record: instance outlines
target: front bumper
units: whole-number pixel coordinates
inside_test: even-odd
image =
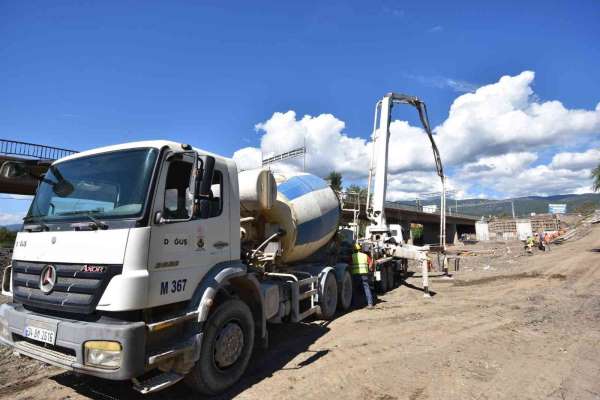
[[[17,353],[66,369],[85,374],[112,380],[126,380],[139,376],[145,372],[146,326],[143,322],[89,322],[43,316],[27,310],[20,304],[1,304],[0,309],[0,334],[3,330],[6,335],[0,335],[0,343],[12,346]],[[89,366],[84,364],[84,342],[91,340],[117,341],[122,345],[121,366],[117,369],[112,370]],[[23,335],[25,327],[32,322],[36,324],[42,324],[56,329],[56,341],[54,346],[48,346],[43,343],[26,340]]]

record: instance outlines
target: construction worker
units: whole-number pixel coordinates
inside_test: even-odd
[[[535,243],[535,239],[531,236],[528,236],[525,247],[527,252],[528,253],[532,254],[533,252],[533,248]]]
[[[549,246],[546,241],[546,233],[543,231],[542,230],[539,234],[539,246],[540,250],[544,251],[548,251],[549,250]]]
[[[352,267],[351,272],[353,276],[360,280],[365,294],[365,298],[367,302],[367,308],[372,310],[373,306],[373,297],[370,289],[369,278],[369,267],[370,263],[369,256],[365,253],[361,251],[360,245],[357,242],[354,247],[354,251],[352,255]]]

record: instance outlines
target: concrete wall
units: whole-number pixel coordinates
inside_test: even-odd
[[[490,240],[489,232],[488,223],[484,221],[478,221],[475,223],[476,239],[479,241],[483,241]]]
[[[489,223],[486,221],[477,221],[475,225],[477,240],[483,241],[486,240],[526,240],[528,237],[533,235],[532,222],[530,219],[519,219],[511,220],[494,220]]]
[[[523,219],[521,220],[516,220],[516,230],[517,236],[519,240],[525,240],[529,237],[532,236],[532,225],[530,220],[528,219]]]

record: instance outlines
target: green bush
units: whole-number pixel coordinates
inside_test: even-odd
[[[13,232],[5,228],[1,227],[0,228],[0,247],[13,248],[16,237],[16,232]]]

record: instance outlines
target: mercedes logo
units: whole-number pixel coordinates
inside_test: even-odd
[[[40,290],[45,294],[49,294],[54,288],[56,281],[57,276],[55,267],[52,265],[47,265],[42,268],[40,279]]]

